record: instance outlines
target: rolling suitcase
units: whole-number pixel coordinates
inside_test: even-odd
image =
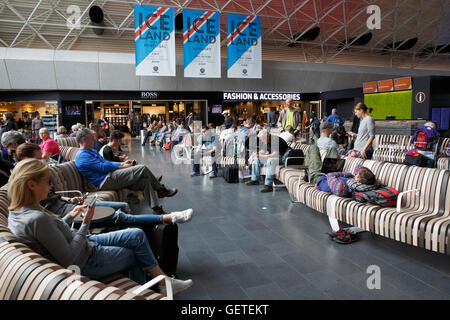
[[[229,183],[235,183],[239,182],[239,169],[238,165],[230,165],[225,167],[223,171],[223,176],[225,180]]]
[[[174,276],[176,272],[179,252],[178,241],[178,224],[161,224],[159,225],[149,226],[143,228],[148,240],[154,255],[157,260],[160,267],[167,276]]]

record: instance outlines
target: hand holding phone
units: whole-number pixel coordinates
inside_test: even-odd
[[[98,197],[98,196],[96,193],[93,198],[92,198],[88,204],[88,205],[84,211],[82,212],[81,217],[83,218],[85,217],[87,212],[89,211],[87,210],[90,210],[95,203]]]
[[[137,163],[137,161],[135,160],[132,161],[132,166],[135,166]]]
[[[86,192],[82,197],[80,201],[79,202],[80,205],[82,205],[86,199],[89,194],[89,192]]]

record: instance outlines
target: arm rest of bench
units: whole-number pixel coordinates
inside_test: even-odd
[[[412,189],[414,190],[410,190],[404,191],[400,193],[399,194],[397,198],[397,208],[396,210],[399,214],[401,211],[401,202],[403,195],[407,194],[408,193],[415,192],[417,197],[418,195],[419,197],[420,191],[419,189]]]
[[[166,275],[159,275],[133,291],[132,293],[138,295],[142,293],[145,290],[153,286],[159,282],[164,279],[165,281],[167,294],[167,298],[171,300],[173,300],[173,291],[171,278]]]

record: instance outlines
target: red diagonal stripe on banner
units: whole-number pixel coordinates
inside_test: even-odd
[[[227,46],[237,37],[239,33],[243,31],[248,25],[251,22],[256,19],[256,16],[248,16],[239,27],[239,28],[230,34],[227,38]]]
[[[194,28],[199,29],[205,22],[206,24],[206,20],[214,14],[214,12],[206,12],[205,14],[201,16],[201,19],[203,19],[198,21],[194,24],[196,25],[192,25],[191,28],[186,31],[183,36],[183,42],[187,42],[186,41],[190,36],[196,32]]]
[[[149,19],[148,24],[151,25],[164,13],[168,10],[170,9],[168,8],[160,7],[156,12],[156,16],[153,16]],[[141,33],[142,35],[148,28],[147,24],[145,22],[136,30],[135,31],[135,39],[136,41],[139,37]]]

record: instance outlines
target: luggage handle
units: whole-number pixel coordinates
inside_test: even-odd
[[[133,291],[132,293],[138,295],[140,294],[145,290],[153,286],[159,282],[164,279],[165,281],[166,287],[167,297],[169,300],[173,300],[173,291],[171,278],[166,275],[159,275]]]

